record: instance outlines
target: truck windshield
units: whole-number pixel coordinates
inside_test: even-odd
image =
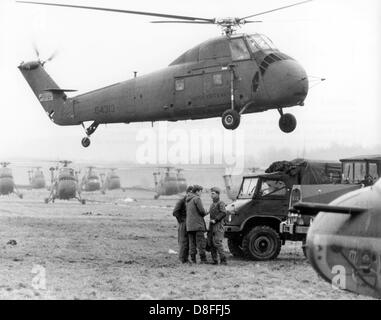
[[[281,196],[285,196],[286,194],[286,187],[283,181],[277,180],[262,180],[261,187],[259,191],[258,190],[258,194],[260,197]]]
[[[238,197],[240,199],[251,199],[253,196],[257,184],[258,178],[245,178],[243,181]]]

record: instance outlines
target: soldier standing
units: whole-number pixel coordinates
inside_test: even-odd
[[[190,250],[191,261],[196,264],[196,254],[198,249],[201,263],[207,263],[205,250],[206,244],[205,237],[204,233],[207,231],[205,222],[204,218],[207,214],[203,206],[200,198],[201,192],[203,188],[197,185],[193,185],[193,193],[188,196],[186,200],[186,229],[188,233]]]
[[[186,229],[186,197],[192,193],[192,186],[188,186],[186,190],[186,195],[177,202],[173,211],[173,216],[176,217],[178,224],[178,234],[179,254],[179,258],[182,263],[189,263],[189,242],[188,235]]]
[[[224,253],[223,245],[222,241],[224,236],[223,221],[226,216],[226,211],[224,202],[220,200],[220,189],[214,186],[211,190],[211,196],[213,203],[211,204],[209,212],[210,216],[210,221],[208,233],[208,242],[210,246],[213,264],[218,264],[218,254],[220,258],[220,263],[225,265],[227,264],[226,257]]]

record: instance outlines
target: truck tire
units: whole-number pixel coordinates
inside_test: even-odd
[[[228,238],[227,242],[230,253],[235,257],[243,257],[244,255],[241,245],[242,245],[241,241],[239,241],[239,239]]]
[[[257,226],[245,235],[243,239],[242,246],[243,252],[246,258],[253,260],[259,261],[263,261],[275,259],[279,255],[281,248],[281,240],[279,235],[273,228],[266,226]]]

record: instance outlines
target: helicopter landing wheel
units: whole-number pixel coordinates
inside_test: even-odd
[[[234,110],[228,109],[230,110],[226,110],[222,115],[222,123],[225,128],[230,130],[234,130],[235,129],[239,126],[240,122],[240,116],[238,112]]]
[[[297,121],[294,115],[287,113],[283,114],[282,114],[279,120],[279,126],[281,130],[282,131],[286,133],[290,133],[295,130],[297,123]]]
[[[91,142],[89,138],[88,137],[84,137],[81,142],[82,146],[86,148],[90,145]]]

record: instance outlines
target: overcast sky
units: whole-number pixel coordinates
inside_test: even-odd
[[[151,123],[143,123],[100,126],[92,138],[92,145],[87,149],[81,148],[80,141],[84,135],[82,127],[59,127],[50,121],[17,68],[20,62],[34,59],[33,42],[37,44],[43,60],[56,50],[60,53],[45,69],[61,87],[77,89],[80,93],[131,78],[134,70],[145,74],[165,67],[183,52],[208,39],[221,34],[217,26],[187,25],[153,25],[148,22],[153,19],[149,17],[74,9],[17,4],[10,0],[0,0],[0,86],[1,94],[0,111],[0,160],[18,157],[117,160],[134,160],[135,151],[138,146],[137,135],[142,128],[150,128]],[[325,77],[326,81],[311,89],[303,107],[295,107],[288,110],[297,117],[298,126],[294,133],[284,134],[278,129],[278,111],[271,111],[243,116],[239,129],[245,138],[245,156],[256,156],[270,147],[274,149],[288,147],[298,155],[304,150],[328,147],[333,144],[349,146],[360,145],[371,148],[381,144],[381,131],[380,126],[381,110],[381,2],[377,0],[317,0],[307,4],[262,16],[264,23],[247,25],[242,28],[243,33],[265,33],[280,50],[298,60],[310,76]],[[168,0],[154,1],[143,0],[135,1],[107,0],[75,1],[57,0],[56,2],[204,17],[244,16],[293,3],[298,0],[237,1],[213,0],[172,1]],[[206,127],[223,131],[220,118],[210,120],[190,121],[169,124],[169,129],[178,128],[189,130]]]

